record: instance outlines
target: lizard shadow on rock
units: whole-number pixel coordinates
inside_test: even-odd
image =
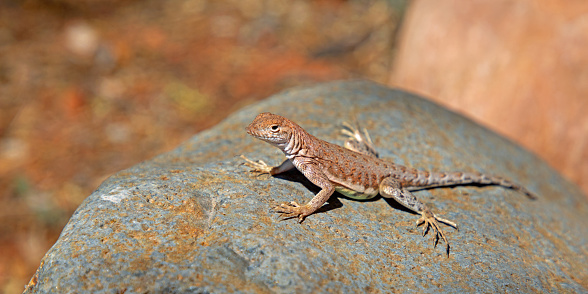
[[[296,169],[293,169],[273,176],[273,177],[289,181],[297,182],[301,184],[306,188],[316,195],[321,189],[308,180],[301,172]],[[313,214],[326,212],[335,209],[342,207],[344,205],[339,201],[338,196],[343,196],[338,193],[334,193],[329,199],[327,203],[314,212]]]
[[[355,201],[366,202],[378,201],[379,198],[383,198],[392,208],[413,214],[417,214],[403,206],[392,198],[377,197],[372,198],[364,200],[360,200],[347,197],[342,194],[335,192],[329,199],[327,203],[321,207],[316,211],[312,214],[325,212],[342,207],[343,205],[339,199],[340,197],[348,199]],[[296,169],[294,169],[273,176],[273,177],[281,179],[300,183],[316,195],[321,189],[317,186],[308,180],[301,172]]]

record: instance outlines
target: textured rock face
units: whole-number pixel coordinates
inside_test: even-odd
[[[293,292],[473,292],[584,292],[588,286],[588,230],[585,224],[588,214],[588,202],[582,194],[536,157],[506,140],[460,116],[418,97],[369,82],[334,82],[306,89],[294,89],[242,110],[212,129],[199,134],[175,150],[112,176],[83,202],[64,229],[59,239],[45,256],[25,293],[66,292],[122,293]],[[444,228],[452,244],[452,255],[447,259],[443,245],[433,249],[433,236],[423,237],[414,224],[418,216],[400,209],[398,204],[383,199],[356,201],[341,197],[331,197],[328,209],[310,216],[300,225],[295,220],[279,221],[269,208],[277,203],[294,200],[305,203],[318,191],[297,172],[274,178],[255,178],[241,164],[240,154],[275,164],[280,164],[284,157],[278,150],[246,135],[244,128],[257,114],[265,111],[281,114],[297,122],[309,132],[330,142],[342,143],[337,124],[355,117],[369,131],[383,158],[421,169],[479,171],[505,176],[523,184],[541,198],[535,202],[513,191],[498,187],[456,187],[418,191],[415,195],[431,206],[438,215],[459,223],[460,231]]]

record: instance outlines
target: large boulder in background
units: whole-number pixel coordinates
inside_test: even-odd
[[[64,229],[58,241],[47,253],[25,293],[66,292],[120,293],[295,292],[449,292],[462,291],[579,292],[587,290],[588,201],[576,187],[566,181],[537,157],[488,130],[425,99],[369,82],[333,82],[309,88],[293,89],[241,110],[212,129],[198,134],[175,150],[113,175],[83,202]],[[242,164],[239,154],[279,165],[284,157],[277,149],[246,135],[244,128],[258,113],[267,111],[281,114],[297,122],[312,134],[331,142],[342,143],[338,124],[355,118],[369,131],[383,158],[414,167],[432,170],[480,171],[504,176],[522,184],[537,194],[540,199],[533,201],[514,191],[499,187],[454,187],[419,191],[415,194],[438,214],[459,224],[460,231],[445,229],[452,246],[451,256],[446,258],[444,246],[433,247],[433,235],[423,237],[414,225],[418,216],[403,210],[393,200],[356,201],[341,197],[331,197],[328,208],[310,216],[300,225],[294,220],[280,221],[270,211],[271,206],[286,201],[307,202],[318,190],[296,172],[276,178],[255,178]]]
[[[588,193],[588,101],[588,20],[588,1],[582,0],[555,1],[549,0],[488,0],[458,1],[417,0],[411,1],[398,40],[389,84],[422,94],[450,108],[463,113],[513,139],[545,158],[548,163],[582,187],[584,193]]]

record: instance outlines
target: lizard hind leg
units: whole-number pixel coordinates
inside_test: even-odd
[[[381,196],[388,198],[394,198],[399,203],[405,207],[417,213],[421,214],[421,216],[417,221],[417,226],[424,224],[423,235],[424,237],[431,228],[435,235],[434,248],[438,243],[439,239],[443,239],[447,246],[447,255],[449,256],[450,245],[439,223],[443,223],[452,227],[458,229],[457,224],[448,220],[438,217],[433,213],[432,213],[428,207],[417,199],[408,189],[401,187],[399,182],[392,178],[386,178],[380,183],[379,192]]]
[[[432,228],[435,234],[435,238],[434,247],[436,247],[440,238],[446,243],[447,247],[447,254],[449,257],[450,246],[449,242],[448,242],[444,232],[438,223],[444,223],[453,227],[457,229],[457,224],[447,220],[439,218],[435,215],[427,208],[421,212],[421,217],[417,221],[417,226],[424,224],[423,233],[424,237],[429,230],[429,228]]]
[[[360,132],[360,128],[358,123],[356,122],[355,127],[350,124],[346,122],[343,122],[341,132],[347,138],[344,144],[344,147],[350,150],[370,156],[375,157],[380,157],[366,129],[362,129],[363,132]]]

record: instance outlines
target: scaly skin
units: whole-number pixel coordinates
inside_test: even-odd
[[[267,142],[283,151],[287,158],[281,166],[271,167],[261,161],[255,162],[241,156],[246,160],[245,164],[253,168],[253,172],[274,175],[296,168],[311,182],[321,188],[320,192],[305,205],[301,205],[295,202],[283,203],[273,208],[285,218],[297,217],[299,222],[322,206],[335,191],[356,199],[370,199],[379,194],[384,197],[394,199],[407,208],[421,215],[416,225],[424,224],[423,236],[431,227],[435,234],[435,246],[441,237],[447,245],[448,257],[450,246],[438,222],[444,223],[457,229],[457,224],[439,217],[434,214],[410,192],[411,188],[421,188],[472,184],[485,185],[497,185],[517,190],[533,199],[534,195],[523,187],[502,178],[478,173],[448,172],[448,173],[421,171],[380,159],[366,130],[360,131],[345,123],[342,133],[349,137],[345,144],[345,148],[319,139],[311,135],[295,123],[281,116],[269,113],[260,113],[246,129],[248,134]]]

